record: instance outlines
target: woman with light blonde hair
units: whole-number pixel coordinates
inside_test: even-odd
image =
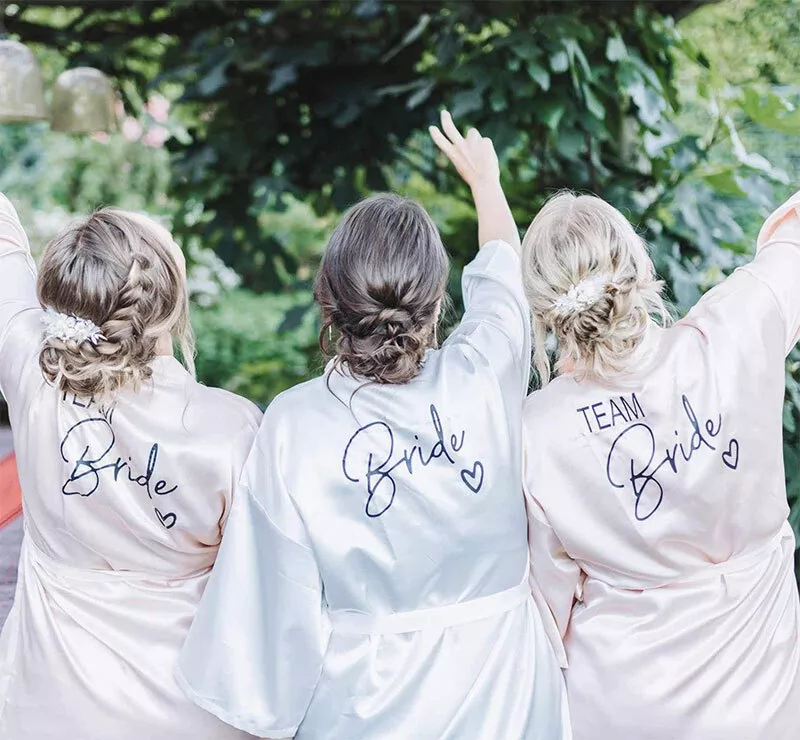
[[[800,603],[793,569],[795,541],[789,522],[782,455],[784,360],[800,334],[800,194],[770,216],[760,233],[755,259],[707,293],[684,318],[671,326],[647,247],[621,213],[599,198],[561,193],[548,202],[535,218],[523,241],[523,273],[536,339],[535,364],[543,388],[529,396],[524,415],[524,450],[533,582],[566,646],[568,690],[576,740],[787,740],[797,737],[800,700]],[[546,339],[554,337],[557,376],[552,381]]]
[[[0,195],[0,388],[9,406],[25,512],[25,529],[15,603],[0,636],[0,739],[5,740],[138,740],[152,738],[221,740],[246,737],[188,702],[172,677],[178,655],[213,565],[231,504],[233,490],[259,422],[260,414],[250,403],[220,390],[206,388],[194,381],[185,268],[182,254],[167,230],[144,216],[105,208],[69,227],[47,246],[37,278],[24,231],[10,202]],[[172,355],[173,341],[180,344],[184,367]]]

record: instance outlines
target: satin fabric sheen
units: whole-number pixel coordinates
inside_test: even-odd
[[[37,364],[42,328],[35,288],[35,272],[24,234],[11,204],[0,196],[0,386],[10,408],[26,523],[15,602],[0,638],[0,739],[5,740],[230,740],[249,737],[199,709],[184,696],[173,677],[176,661],[215,558],[236,482],[260,420],[260,412],[247,401],[198,385],[173,357],[158,357],[153,364],[153,377],[138,394],[122,391],[113,409],[62,395],[45,382]]]
[[[800,326],[800,197],[796,196],[770,218],[761,233],[756,259],[706,294],[684,319],[665,331],[652,325],[642,351],[642,369],[627,384],[607,387],[565,375],[530,397],[525,412],[525,480],[528,493],[533,576],[565,637],[568,659],[567,680],[576,740],[796,740],[800,735],[800,609],[793,567],[795,542],[789,523],[782,454],[784,358],[795,344]]]
[[[462,323],[439,350],[428,351],[420,376],[401,386],[377,386],[333,370],[278,397],[268,409],[246,468],[217,564],[180,660],[181,683],[199,704],[229,722],[262,737],[319,740],[560,740],[570,736],[561,671],[530,593],[510,609],[449,626],[433,622],[415,631],[389,632],[379,625],[415,620],[423,609],[471,608],[470,602],[515,588],[527,577],[526,519],[521,484],[521,408],[527,389],[530,356],[528,308],[522,291],[519,256],[506,243],[486,244],[462,276],[466,310]],[[366,635],[357,633],[363,623],[374,625]],[[336,629],[332,623],[348,623],[356,629]]]

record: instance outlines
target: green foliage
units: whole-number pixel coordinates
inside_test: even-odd
[[[51,132],[42,125],[28,128],[28,136],[23,149],[15,152],[14,162],[3,173],[3,182],[7,181],[11,192],[25,198],[40,209],[56,205],[72,213],[86,213],[101,205],[112,203],[133,209],[155,208],[162,211],[169,206],[165,193],[169,180],[169,159],[166,151],[150,149],[137,141],[129,141],[121,136],[110,137],[106,140],[96,140],[88,137],[76,138]]]
[[[265,405],[276,395],[322,368],[323,361],[317,349],[317,331],[314,318],[306,309],[311,300],[310,293],[302,291],[284,295],[256,294],[244,290],[230,292],[213,308],[194,308],[192,319],[196,334],[198,355],[196,361],[198,378],[208,385],[224,387]]]
[[[31,233],[31,243],[40,248],[68,222],[72,214],[85,214],[99,206],[111,204],[135,210],[146,210],[155,214],[167,212],[170,206],[166,193],[169,177],[169,159],[166,151],[149,148],[138,141],[129,141],[119,135],[101,141],[90,138],[77,138],[51,132],[44,123],[33,126],[0,128],[0,189],[21,206],[21,215]]]
[[[686,24],[697,47],[707,50],[722,77],[734,84],[768,84],[791,85],[797,84],[797,71],[800,66],[800,46],[797,42],[800,31],[800,5],[794,0],[725,0],[725,2],[713,3],[696,11]]]
[[[258,216],[287,193],[312,199],[318,213],[343,208],[367,190],[384,188],[399,156],[432,173],[433,148],[413,143],[442,106],[484,127],[506,156],[511,179],[517,184],[519,209],[527,220],[545,191],[564,186],[591,187],[598,191],[628,169],[624,150],[629,139],[641,138],[643,128],[657,125],[674,96],[670,50],[675,43],[670,21],[642,3],[571,4],[521,0],[457,2],[359,0],[355,2],[296,0],[280,2],[170,2],[154,0],[129,9],[109,2],[85,3],[83,12],[48,21],[41,8],[26,4],[6,25],[28,39],[61,49],[77,62],[97,65],[114,75],[133,104],[154,87],[178,90],[186,135],[173,140],[173,192],[187,218],[178,218],[177,228],[202,236],[254,289],[280,286],[275,257],[292,266],[280,243],[259,229]],[[697,3],[663,3],[672,12]],[[466,257],[471,241],[453,245]],[[620,187],[639,184],[648,178],[634,177]]]

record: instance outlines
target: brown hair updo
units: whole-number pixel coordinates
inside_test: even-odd
[[[38,278],[38,296],[42,307],[90,321],[99,327],[102,337],[97,343],[46,337],[39,358],[40,367],[46,379],[61,390],[82,397],[106,398],[127,384],[136,389],[152,375],[151,363],[155,356],[159,337],[169,332],[180,342],[184,363],[193,372],[193,346],[185,273],[182,258],[168,231],[147,217],[114,209],[102,209],[67,228],[48,245],[43,256]]]
[[[423,208],[412,200],[393,194],[377,194],[358,203],[346,212],[327,244],[315,283],[314,297],[322,313],[320,346],[329,355],[328,336],[332,328],[339,332],[335,347],[336,363],[345,365],[352,374],[381,384],[402,384],[419,374],[426,349],[435,344],[438,313],[445,292],[449,261],[436,226]]]

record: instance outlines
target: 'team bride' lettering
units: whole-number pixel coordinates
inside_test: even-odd
[[[646,417],[646,415],[635,394],[631,393],[630,399],[620,396],[579,408],[575,411],[582,414],[588,430],[591,433],[611,428],[622,422],[626,423]]]

